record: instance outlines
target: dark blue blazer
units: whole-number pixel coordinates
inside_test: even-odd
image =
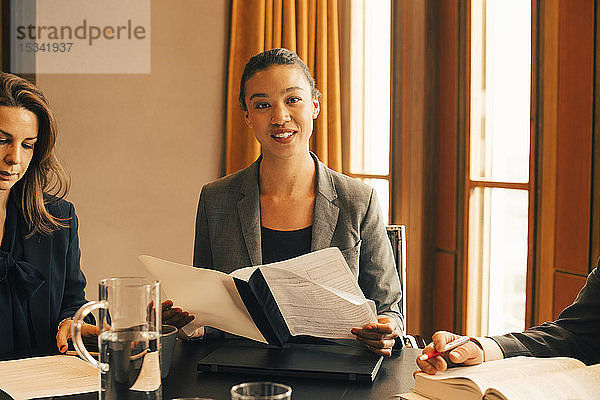
[[[80,306],[85,303],[84,290],[86,283],[84,275],[80,268],[80,253],[78,235],[78,222],[73,205],[64,199],[47,205],[48,211],[53,215],[68,223],[69,227],[57,230],[48,235],[36,234],[26,239],[28,231],[25,221],[14,205],[6,212],[17,212],[15,239],[21,248],[15,261],[25,261],[42,282],[24,304],[24,311],[29,309],[29,332],[22,333],[31,337],[32,349],[8,349],[0,342],[0,352],[12,351],[37,353],[48,352],[56,352],[56,336],[58,323],[64,319],[73,316]],[[3,275],[0,270],[0,284],[11,284],[15,286],[15,282],[10,282],[10,273],[6,274],[6,267]],[[5,235],[10,233],[5,231]]]

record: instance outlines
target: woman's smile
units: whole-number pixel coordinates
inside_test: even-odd
[[[282,129],[278,130],[275,130],[271,135],[272,138],[279,143],[284,144],[290,143],[294,138],[297,131],[288,129]]]

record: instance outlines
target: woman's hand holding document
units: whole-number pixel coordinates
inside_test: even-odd
[[[365,298],[338,248],[328,248],[288,260],[261,266],[241,268],[228,275],[214,270],[186,266],[147,256],[139,257],[152,275],[161,281],[165,294],[179,306],[195,315],[197,323],[262,342],[283,345],[289,336],[306,335],[328,338],[343,338],[354,339],[352,328],[378,323],[376,315],[374,302]]]

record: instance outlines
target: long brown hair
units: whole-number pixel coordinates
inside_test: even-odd
[[[68,176],[55,156],[54,149],[57,133],[57,126],[54,116],[44,95],[38,88],[25,79],[8,73],[0,72],[0,106],[17,107],[24,108],[36,115],[38,123],[38,136],[34,149],[34,153],[25,175],[12,188],[17,204],[29,226],[30,231],[27,237],[34,235],[35,233],[48,234],[62,227],[69,227],[67,220],[57,218],[48,212],[46,204],[55,202],[65,197],[68,192],[70,184]]]

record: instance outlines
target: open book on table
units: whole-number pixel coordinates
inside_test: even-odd
[[[175,263],[144,255],[139,257],[153,277],[160,280],[166,297],[173,300],[176,306],[188,311],[196,316],[195,324],[208,326],[261,342],[283,346],[290,336],[305,335],[334,339],[353,338],[350,329],[377,321],[374,301],[366,299],[338,248],[328,248],[283,261],[259,266],[242,268],[227,274],[211,269],[197,268]]]
[[[416,374],[414,392],[401,395],[405,399],[446,399],[450,400],[489,399],[518,400],[543,399],[547,400],[582,399],[598,399],[600,395],[600,364],[588,366],[576,359],[563,357],[547,358],[515,357],[501,360],[486,362],[475,366],[451,368],[435,375],[428,375],[421,372]]]

